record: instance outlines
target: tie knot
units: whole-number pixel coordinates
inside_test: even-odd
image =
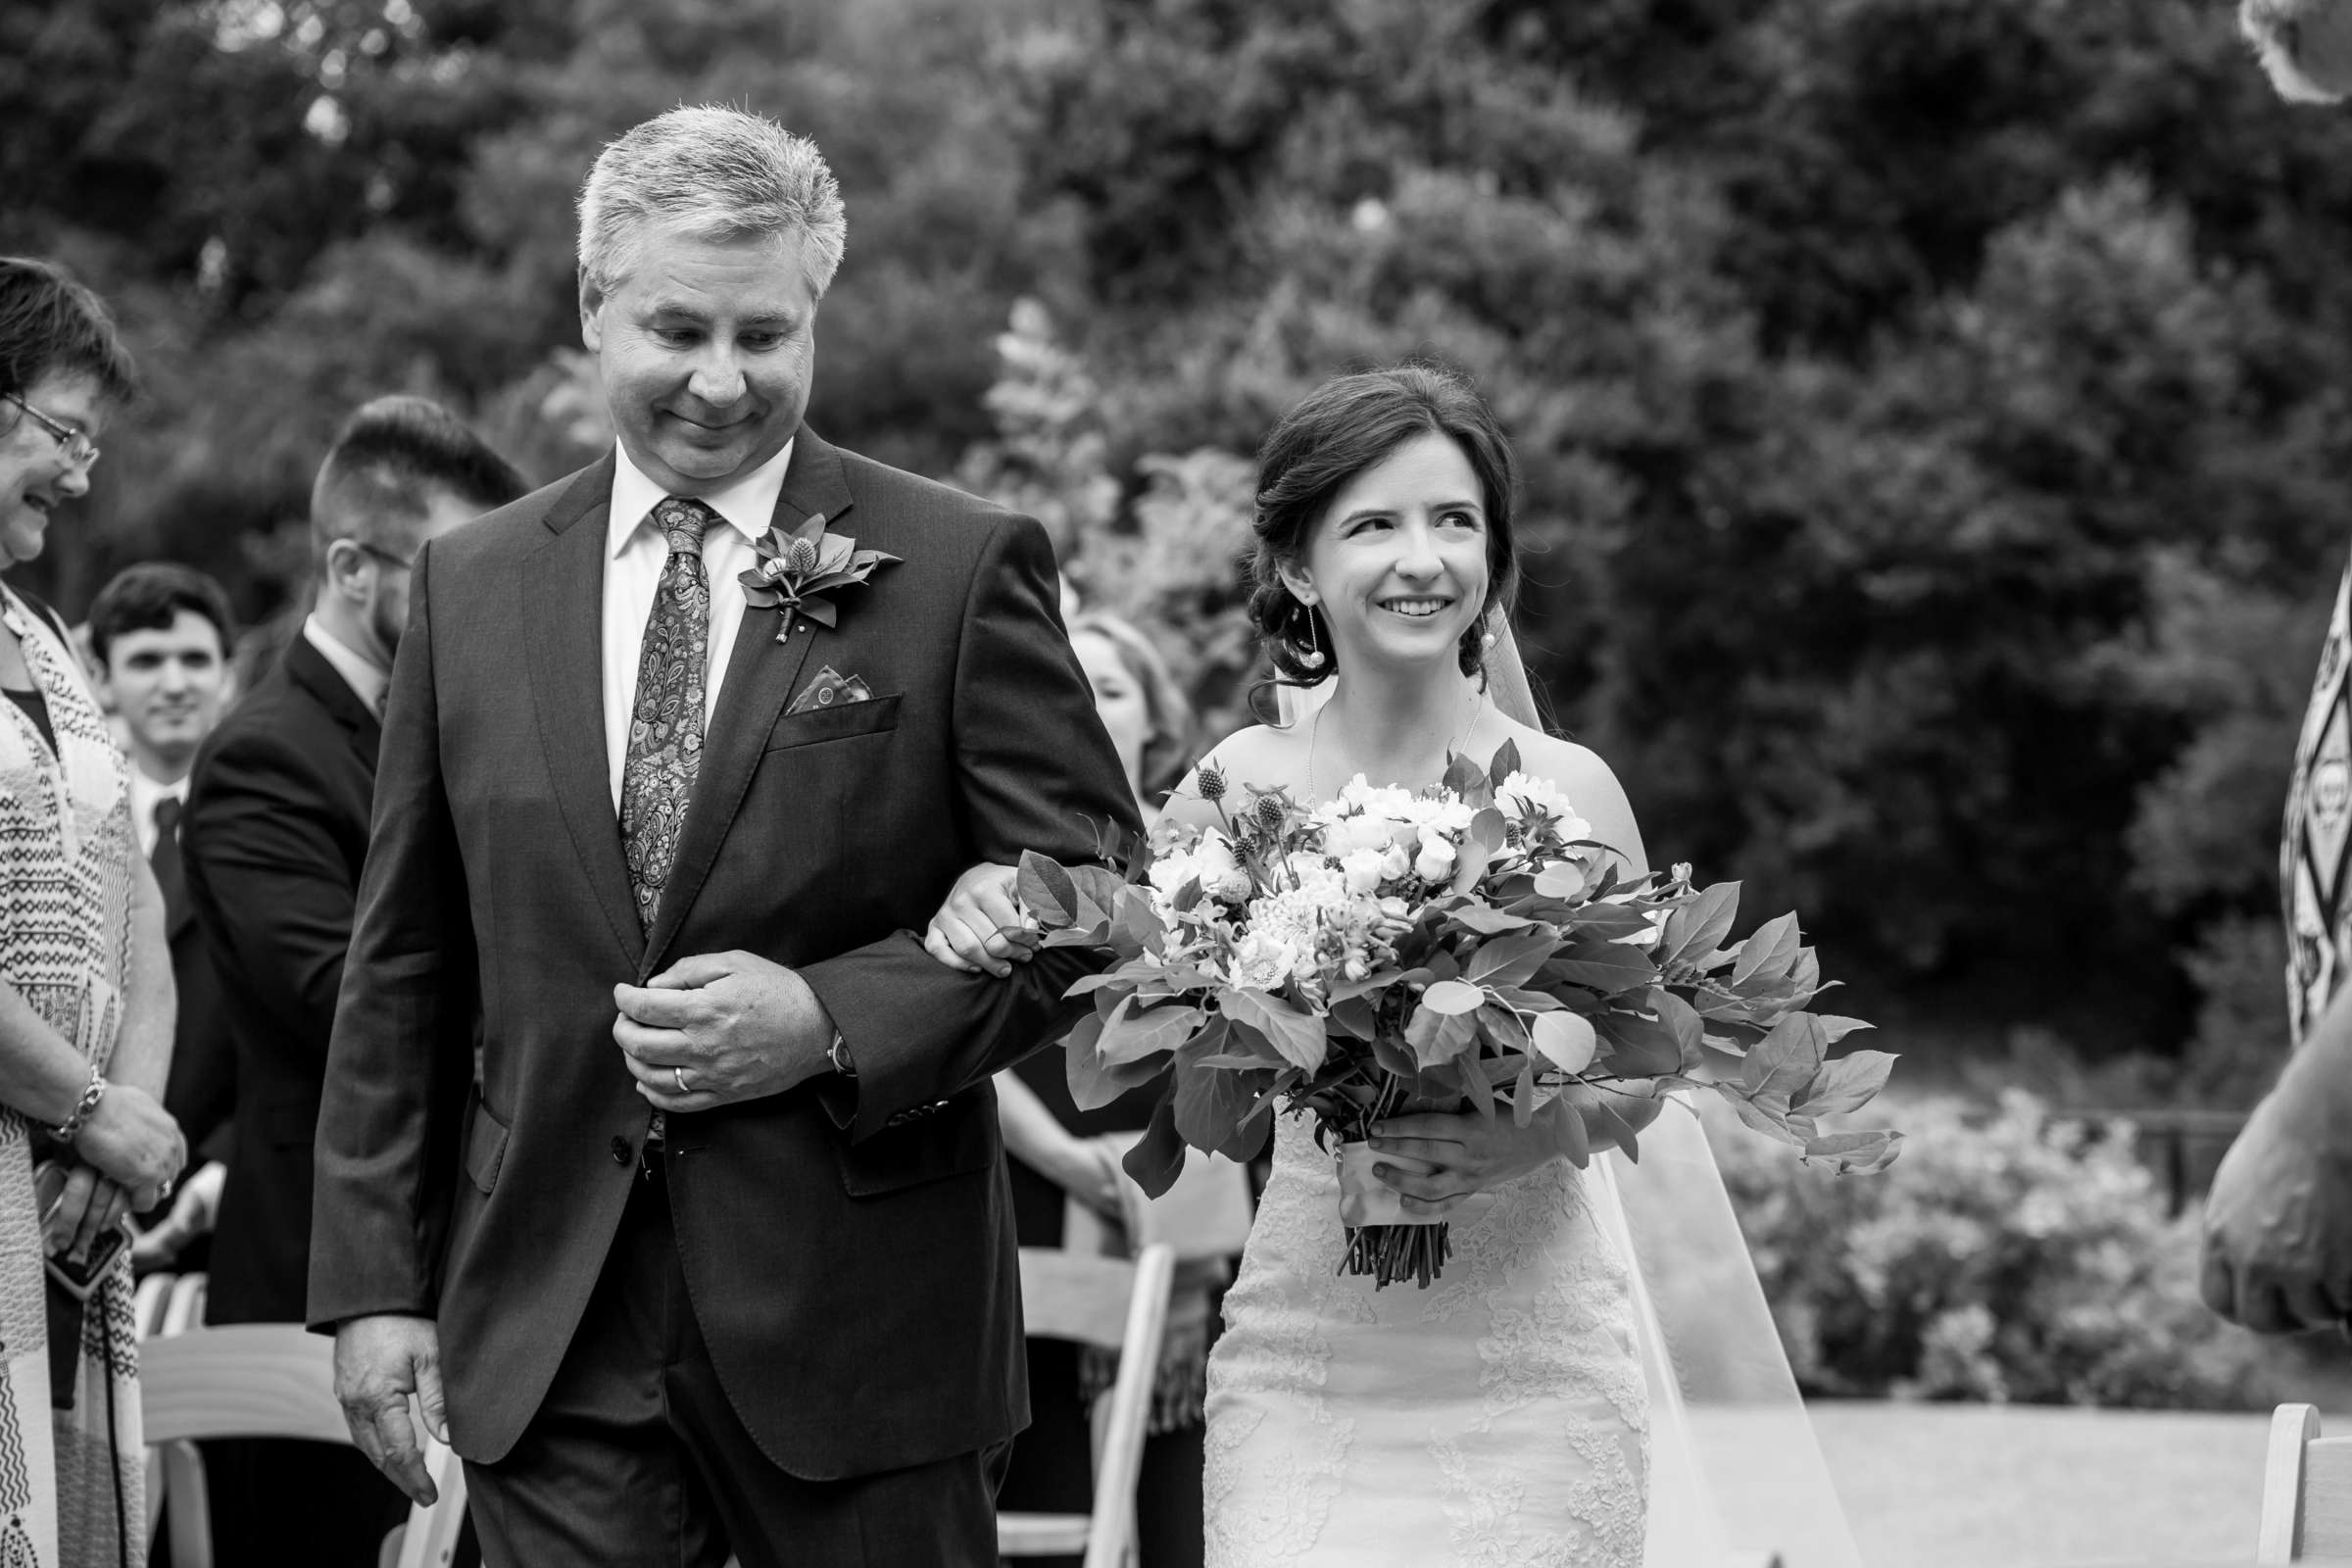
[[[701,555],[706,532],[716,515],[709,506],[694,498],[673,498],[664,499],[654,511],[654,519],[664,535],[669,551],[674,554]]]
[[[168,838],[173,835],[182,809],[182,804],[176,796],[166,795],[157,800],[153,808],[153,821],[160,837]]]

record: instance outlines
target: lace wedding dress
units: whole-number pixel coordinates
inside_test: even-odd
[[[1208,1367],[1205,1491],[1207,1568],[1359,1568],[1380,1564],[1506,1568],[1642,1568],[1648,1461],[1648,1406],[1631,1273],[1595,1200],[1606,1177],[1560,1161],[1465,1202],[1451,1217],[1451,1255],[1436,1282],[1376,1290],[1370,1278],[1335,1272],[1344,1245],[1335,1160],[1314,1144],[1311,1117],[1278,1117],[1273,1169]]]

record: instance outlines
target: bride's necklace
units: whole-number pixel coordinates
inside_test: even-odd
[[[1321,720],[1331,704],[1328,700],[1318,707],[1310,723],[1309,751],[1306,766],[1306,792],[1308,805],[1318,804],[1323,799],[1316,787],[1318,752]],[[1488,694],[1483,688],[1476,693],[1468,714],[1448,745],[1446,756],[1449,760],[1461,753],[1462,746],[1487,706]]]

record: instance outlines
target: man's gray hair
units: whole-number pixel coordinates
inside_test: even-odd
[[[578,265],[581,276],[601,293],[609,293],[627,270],[638,234],[648,222],[680,220],[710,238],[792,234],[801,237],[811,289],[821,298],[840,264],[846,240],[846,220],[838,184],[815,144],[760,115],[722,106],[680,107],[638,124],[603,149],[583,186],[578,204]]]

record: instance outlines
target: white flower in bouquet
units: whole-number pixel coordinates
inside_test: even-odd
[[[1432,834],[1425,835],[1412,864],[1413,873],[1426,882],[1442,882],[1452,875],[1458,856],[1455,847],[1444,838]]]
[[[1228,970],[1228,981],[1236,987],[1266,991],[1277,990],[1290,981],[1298,969],[1300,956],[1298,948],[1263,929],[1254,926],[1239,938],[1232,949]]]
[[[1357,895],[1370,895],[1376,893],[1382,882],[1395,875],[1386,868],[1392,859],[1402,860],[1402,851],[1392,846],[1385,849],[1369,847],[1349,851],[1342,858],[1341,866],[1348,892]]]
[[[1591,837],[1591,824],[1577,813],[1567,796],[1551,781],[1514,770],[1496,791],[1496,804],[1507,819],[1531,826],[1549,821],[1563,843]]]

